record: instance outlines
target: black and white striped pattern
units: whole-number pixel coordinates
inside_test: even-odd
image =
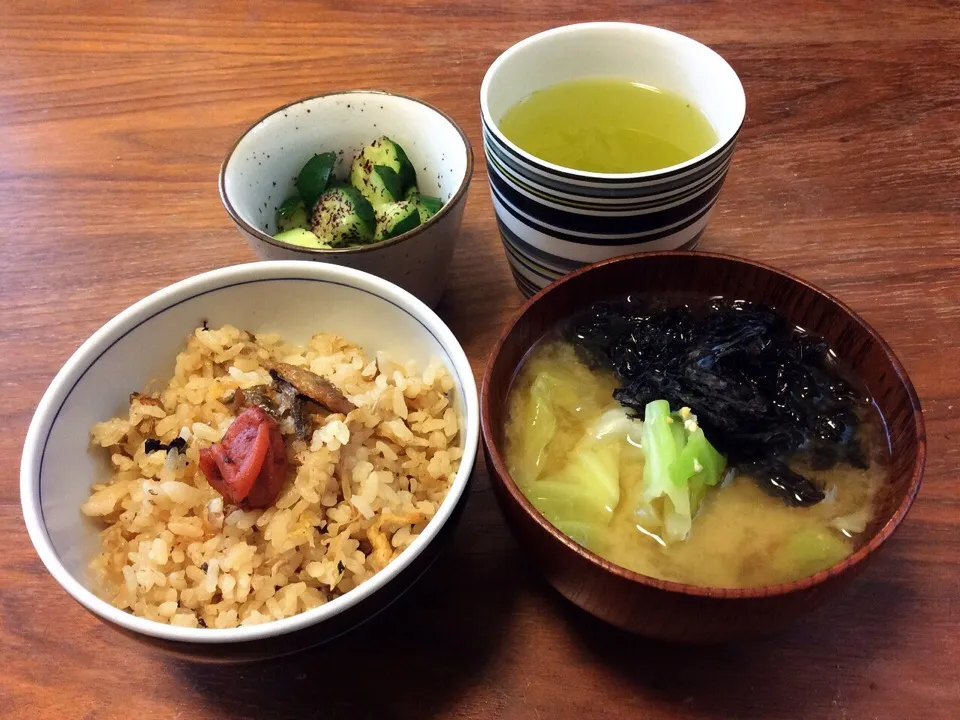
[[[691,249],[698,244],[725,178],[738,136],[738,131],[728,141],[693,161],[658,172],[606,176],[572,171],[551,166],[519,152],[483,120],[483,139],[491,194],[506,255],[519,288],[529,296],[562,275],[583,265],[619,255],[646,250]]]

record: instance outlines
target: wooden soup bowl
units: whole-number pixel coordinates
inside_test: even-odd
[[[561,594],[586,611],[618,627],[653,638],[680,642],[707,643],[774,631],[814,608],[854,579],[902,522],[918,491],[924,467],[926,439],[919,401],[905,370],[882,338],[850,309],[826,293],[797,278],[761,264],[722,255],[687,252],[661,252],[630,255],[595,264],[565,276],[530,299],[501,336],[486,367],[481,393],[481,424],[484,449],[494,491],[507,523],[523,551]],[[748,300],[773,306],[792,322],[822,336],[862,381],[880,410],[887,429],[892,457],[885,486],[880,491],[875,519],[864,533],[869,539],[847,559],[812,576],[789,583],[741,589],[710,588],[659,580],[621,568],[580,546],[552,526],[524,496],[509,475],[504,457],[504,433],[508,391],[520,363],[532,346],[559,322],[594,302],[639,292],[657,294],[689,291]]]

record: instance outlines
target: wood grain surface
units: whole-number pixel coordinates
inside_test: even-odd
[[[14,718],[628,718],[960,718],[960,197],[960,5],[954,0],[780,0],[775,3],[547,0],[468,2],[445,0],[343,2],[141,2],[6,0],[0,4],[0,420],[0,649],[0,716]],[[478,378],[498,329],[521,303],[499,246],[481,155],[478,90],[484,70],[500,51],[529,34],[561,23],[617,18],[654,24],[691,35],[723,53],[744,80],[748,109],[743,135],[702,248],[751,257],[791,271],[841,297],[887,338],[911,374],[925,408],[930,460],[918,502],[887,549],[846,594],[780,636],[708,650],[649,643],[599,624],[559,597],[527,566],[502,524],[482,466],[462,524],[448,552],[402,605],[332,645],[288,659],[244,667],[197,666],[140,648],[89,617],[45,572],[28,542],[19,509],[18,464],[26,427],[43,390],[68,356],[103,322],[147,293],[200,271],[254,259],[219,203],[215,178],[224,151],[250,121],[295,97],[367,86],[423,97],[458,119],[479,153],[449,291],[438,310],[465,344]]]

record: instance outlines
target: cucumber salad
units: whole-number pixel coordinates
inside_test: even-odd
[[[361,246],[389,239],[416,228],[438,212],[444,203],[439,198],[419,194],[415,170],[401,146],[383,135],[362,148],[351,164],[348,183],[338,179],[334,173],[337,155],[334,151],[316,154],[303,166],[296,180],[296,194],[286,199],[277,210],[276,218],[277,232],[273,237],[288,243],[309,248],[343,248]]]

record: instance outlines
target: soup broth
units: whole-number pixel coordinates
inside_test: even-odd
[[[508,469],[521,490],[554,525],[592,551],[621,566],[651,577],[701,586],[739,588],[788,582],[817,573],[853,553],[872,519],[876,495],[885,478],[886,440],[879,414],[869,403],[859,407],[858,444],[868,462],[862,468],[842,461],[826,469],[814,469],[801,454],[791,463],[791,469],[815,477],[824,499],[807,507],[791,506],[767,492],[747,472],[726,471],[718,485],[707,489],[684,540],[671,541],[644,517],[644,467],[646,458],[640,431],[610,432],[616,423],[621,428],[626,410],[612,396],[621,383],[613,371],[587,363],[579,347],[557,333],[545,339],[530,351],[511,386],[505,432]],[[584,483],[584,489],[556,494],[557,481]],[[618,487],[613,489],[591,482],[609,470]],[[591,454],[606,443],[616,443],[615,448]],[[690,423],[690,415],[675,415],[676,422]],[[600,505],[589,505],[600,493]]]
[[[603,173],[631,173],[657,170],[685,162],[706,151],[716,143],[717,135],[707,118],[693,103],[672,92],[620,78],[599,77],[565,81],[535,92],[509,109],[500,120],[499,127],[505,136],[520,148],[545,161],[576,170]]]

